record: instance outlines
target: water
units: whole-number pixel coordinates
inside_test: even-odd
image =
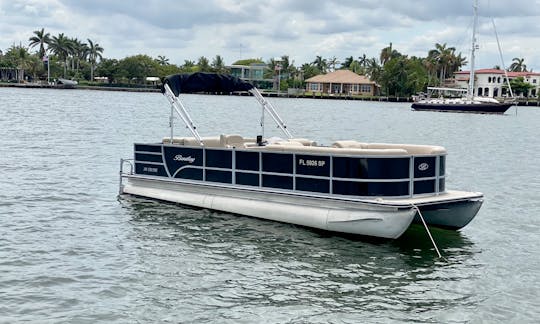
[[[485,192],[486,200],[476,219],[460,232],[432,230],[445,260],[438,259],[424,231],[416,225],[397,241],[376,241],[335,235],[294,226],[136,198],[117,199],[119,158],[132,156],[132,142],[155,142],[168,135],[168,104],[161,94],[0,88],[0,323],[394,323],[405,322],[446,323],[534,323],[540,319],[540,263],[538,246],[540,227],[538,126],[540,122],[540,108],[520,108],[516,117],[514,107],[504,116],[411,112],[406,104],[326,100],[271,99],[294,134],[328,144],[337,139],[353,139],[369,142],[401,142],[441,145],[447,147],[447,188]],[[204,137],[224,133],[257,134],[260,111],[254,98],[188,95],[184,100]],[[280,136],[269,122],[265,131]],[[177,135],[187,135],[180,126]]]

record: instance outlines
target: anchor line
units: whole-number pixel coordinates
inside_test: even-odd
[[[412,207],[417,211],[420,218],[432,243],[436,252],[437,253],[439,258],[443,258],[434,240],[426,223],[420,210],[416,205],[412,204]]]

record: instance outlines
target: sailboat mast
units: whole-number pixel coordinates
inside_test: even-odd
[[[468,99],[473,99],[474,95],[475,72],[475,61],[476,39],[476,32],[478,21],[478,0],[474,0],[473,9],[474,14],[473,27],[472,38],[471,43],[471,60],[469,80],[469,86],[467,94]]]

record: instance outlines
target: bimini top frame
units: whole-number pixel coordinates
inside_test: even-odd
[[[179,116],[202,147],[204,145],[195,125],[187,110],[179,98],[180,93],[195,93],[200,92],[223,93],[229,93],[239,91],[248,91],[255,97],[262,107],[261,127],[264,133],[264,113],[267,112],[272,118],[288,139],[293,138],[284,122],[278,114],[275,109],[262,95],[259,90],[249,83],[232,76],[220,74],[199,72],[190,74],[179,74],[168,76],[163,79],[162,93],[166,96],[171,105],[170,126],[171,131],[170,138],[171,144],[173,140],[174,118],[174,111]]]

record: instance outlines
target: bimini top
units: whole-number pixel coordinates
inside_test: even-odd
[[[165,93],[165,84],[169,85],[170,88],[176,97],[181,93],[212,92],[224,92],[247,91],[253,89],[253,85],[238,78],[230,75],[211,73],[196,72],[191,74],[179,74],[167,76],[163,80],[163,85],[161,89],[162,93]]]

